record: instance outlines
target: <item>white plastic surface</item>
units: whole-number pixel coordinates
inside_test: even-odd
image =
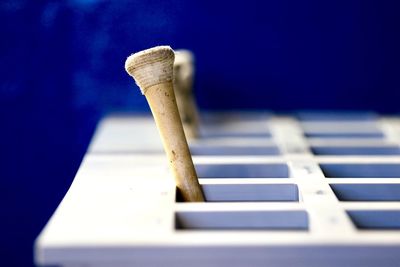
[[[77,266],[273,266],[282,267],[338,266],[365,267],[400,266],[400,155],[396,152],[400,142],[400,118],[374,118],[370,120],[323,119],[302,121],[293,117],[268,116],[264,114],[210,114],[204,116],[201,139],[189,142],[192,148],[208,147],[193,157],[208,203],[184,203],[176,201],[174,182],[168,171],[167,163],[152,117],[111,116],[102,120],[86,155],[69,191],[37,240],[35,246],[35,258],[38,265]]]

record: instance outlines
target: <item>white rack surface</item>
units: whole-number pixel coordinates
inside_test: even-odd
[[[400,266],[400,117],[381,117],[372,113],[348,114],[332,114],[304,113],[291,116],[280,116],[265,112],[209,113],[202,117],[201,138],[189,142],[195,166],[207,201],[203,203],[181,203],[168,168],[166,159],[152,116],[114,115],[104,118],[100,123],[87,153],[69,191],[36,241],[35,258],[38,265],[48,266],[237,266],[308,267],[312,266],[391,267]]]

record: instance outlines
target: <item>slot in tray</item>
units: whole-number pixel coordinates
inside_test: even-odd
[[[184,211],[176,212],[175,216],[176,228],[180,230],[303,230],[303,231],[308,229],[308,216],[305,210],[294,210],[292,211]]]
[[[202,138],[229,137],[271,137],[271,134],[267,126],[267,121],[263,122],[257,120],[255,121],[236,121],[224,122],[217,124],[205,124],[201,126],[200,132]]]
[[[297,114],[297,118],[302,121],[352,121],[356,122],[375,121],[378,119],[378,115],[374,113],[370,112],[338,112],[334,111],[336,112],[300,112]]]
[[[196,163],[195,167],[199,178],[289,178],[289,169],[287,164],[260,164],[197,164]]]
[[[244,132],[236,131],[238,132],[230,131],[226,131],[220,130],[222,131],[208,131],[201,133],[201,138],[203,139],[218,138],[271,138],[271,133],[270,133],[266,131],[262,132],[248,132],[242,131]]]
[[[374,132],[356,132],[358,133],[352,132],[306,132],[304,133],[305,137],[310,138],[325,138],[340,139],[351,138],[349,139],[361,138],[359,139],[370,138],[381,139],[385,136],[382,132],[378,131]]]
[[[330,185],[336,196],[340,201],[400,201],[400,184],[332,184]]]
[[[278,147],[274,146],[209,146],[202,144],[200,145],[191,145],[190,148],[192,155],[279,155],[280,153]]]
[[[310,148],[315,155],[400,155],[400,147],[396,146],[382,146],[358,147],[350,146],[352,147],[340,146],[314,146]]]
[[[207,202],[257,202],[266,201],[295,202],[299,201],[299,193],[297,185],[293,184],[258,184],[202,184],[202,188]]]
[[[373,163],[353,163],[349,164],[329,163],[325,163],[323,164],[319,164],[326,178],[400,178],[400,164],[385,163],[381,164]]]
[[[400,230],[400,210],[352,210],[347,212],[358,229],[365,230]]]

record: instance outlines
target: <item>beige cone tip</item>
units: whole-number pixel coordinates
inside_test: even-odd
[[[140,88],[143,94],[145,94],[147,88],[164,82],[168,82],[173,80],[173,65],[175,56],[174,52],[170,46],[158,46],[138,52],[131,55],[126,59],[125,65],[125,69],[129,75],[133,77],[136,83]]]
[[[194,57],[193,53],[189,50],[184,49],[180,49],[175,51],[175,61],[174,65],[177,66],[185,64],[193,64],[194,62]]]

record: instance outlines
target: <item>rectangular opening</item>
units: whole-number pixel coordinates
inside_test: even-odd
[[[271,133],[267,131],[254,132],[246,131],[231,131],[219,130],[216,130],[212,131],[205,131],[201,133],[201,138],[207,138],[205,139],[212,138],[271,138]]]
[[[279,155],[280,153],[278,147],[274,146],[221,146],[215,145],[211,146],[201,144],[203,145],[191,145],[190,148],[192,155]]]
[[[271,137],[271,134],[267,126],[267,121],[261,120],[245,120],[243,121],[227,121],[215,124],[204,124],[200,130],[201,136],[203,138],[226,137]]]
[[[400,146],[380,146],[356,147],[352,146],[348,147],[344,146],[314,146],[310,148],[315,155],[400,155]]]
[[[334,139],[349,138],[361,138],[359,139],[366,138],[376,138],[381,139],[385,136],[382,132],[378,131],[374,132],[305,132],[304,135],[308,138],[330,138]]]
[[[308,217],[306,211],[300,210],[296,210],[294,211],[193,211],[177,212],[175,215],[176,228],[180,230],[308,230]]]
[[[297,117],[302,121],[356,121],[354,122],[376,121],[378,118],[377,114],[370,112],[322,112],[324,111],[317,112],[313,112],[309,111],[311,112],[298,112]]]
[[[299,191],[297,185],[293,184],[255,184],[201,184],[206,202],[299,202]],[[178,192],[177,198],[177,202],[183,202]]]
[[[196,163],[195,168],[199,178],[289,178],[289,170],[288,165],[282,163],[276,164],[260,164],[197,164]]]
[[[364,230],[400,230],[400,210],[353,210],[348,212],[350,217],[357,228]]]
[[[330,163],[326,164],[319,164],[326,178],[400,178],[400,164],[390,163],[384,163],[380,164],[374,163],[356,163],[346,164]]]
[[[400,184],[332,184],[330,185],[336,196],[340,201],[400,201]]]
[[[267,122],[267,121],[271,115],[267,112],[253,111],[246,111],[242,109],[241,110],[219,111],[209,112],[205,111],[201,113],[201,118],[204,125],[216,125],[227,124],[237,123],[260,122]]]

